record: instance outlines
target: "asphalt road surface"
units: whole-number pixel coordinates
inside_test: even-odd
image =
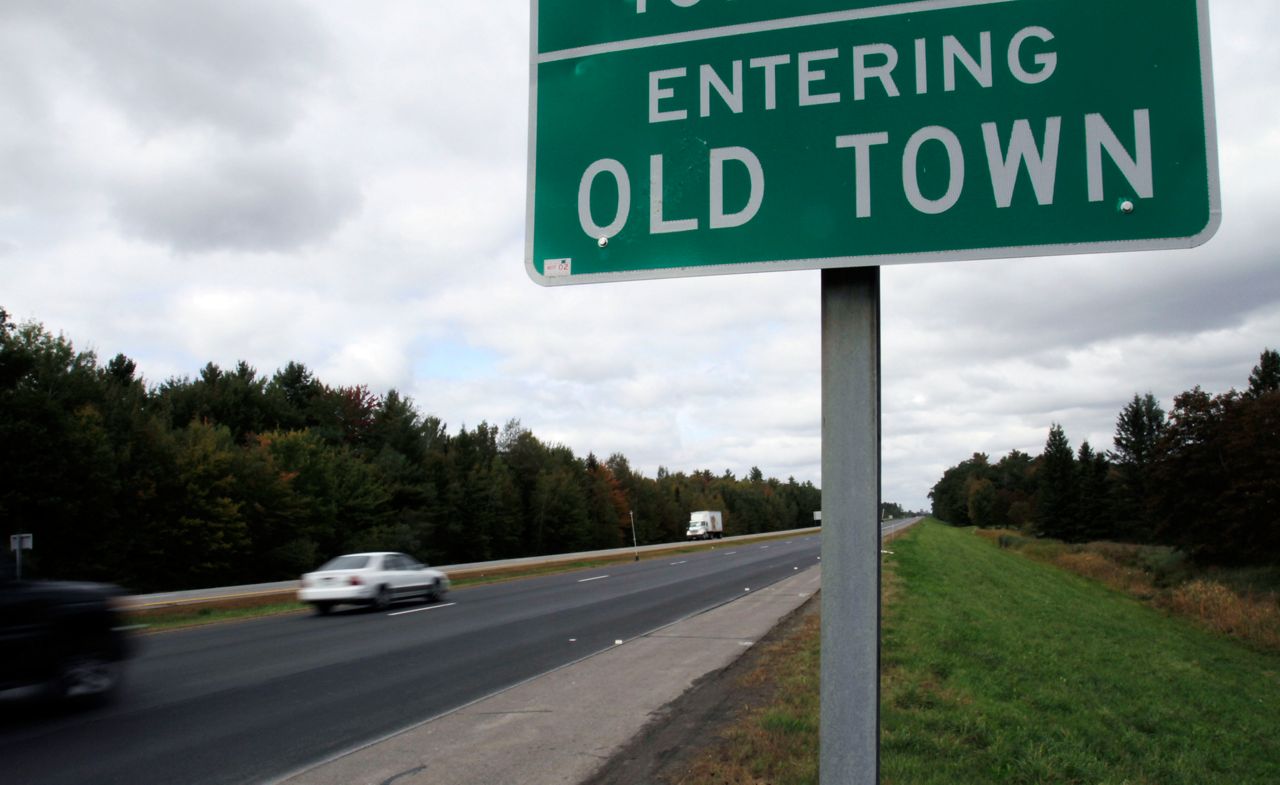
[[[801,536],[764,543],[724,543],[710,551],[453,591],[443,603],[395,605],[385,613],[354,609],[323,617],[295,615],[144,636],[120,700],[108,707],[76,712],[41,712],[24,703],[0,702],[0,782],[28,785],[261,783],[412,726],[523,681],[777,581],[817,562],[820,552],[819,536]]]

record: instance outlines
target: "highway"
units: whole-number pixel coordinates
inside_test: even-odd
[[[383,613],[355,609],[324,617],[293,615],[139,637],[140,655],[130,663],[125,691],[111,707],[77,712],[35,712],[28,704],[0,701],[0,780],[27,785],[261,783],[448,712],[513,685],[770,584],[818,562],[820,537],[798,536],[788,540],[744,543],[724,542],[713,550],[453,591],[442,604],[400,604]]]

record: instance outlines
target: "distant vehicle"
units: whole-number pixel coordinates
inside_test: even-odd
[[[376,552],[343,555],[302,576],[299,600],[311,604],[317,614],[324,615],[340,604],[360,604],[383,610],[394,601],[409,598],[421,598],[431,603],[443,599],[449,588],[449,580],[443,571],[430,568],[405,554],[390,552]]]
[[[691,513],[686,536],[686,540],[701,540],[718,539],[723,537],[723,520],[721,511],[696,511]]]
[[[56,700],[82,702],[106,702],[116,695],[122,682],[124,662],[134,649],[121,610],[122,588],[107,584],[74,582],[16,580],[5,576],[0,579],[0,692],[18,691]]]

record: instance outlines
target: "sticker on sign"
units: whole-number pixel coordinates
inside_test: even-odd
[[[535,282],[552,284],[864,265],[1189,247],[1205,242],[1219,226],[1220,207],[1206,0],[932,0],[894,3],[847,0],[634,0],[535,2],[532,38],[526,268]]]

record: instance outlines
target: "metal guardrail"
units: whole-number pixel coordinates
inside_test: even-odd
[[[135,610],[152,609],[232,600],[236,601],[290,595],[298,591],[300,580],[275,582],[128,596],[125,600],[129,607]],[[481,574],[494,571],[503,571],[519,567],[548,566],[600,558],[616,558],[638,553],[654,553],[684,549],[697,542],[683,541],[642,546],[449,565],[437,566],[451,576]],[[807,528],[728,537],[704,543],[710,545],[776,538],[782,536],[800,536],[820,533],[821,527]],[[882,522],[882,537],[895,533],[919,522],[921,517]]]
[[[131,609],[138,610],[198,604],[217,601],[244,600],[291,594],[298,591],[300,580],[276,582],[130,596],[124,599]],[[600,558],[616,558],[638,553],[642,554],[684,549],[698,542],[683,541],[642,546],[471,563],[436,566],[452,577],[513,569],[521,567],[548,566]],[[728,537],[703,543],[709,545],[813,534],[821,531],[820,526],[801,529]]]

